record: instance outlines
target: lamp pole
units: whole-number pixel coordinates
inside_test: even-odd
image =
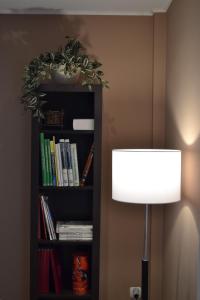
[[[149,220],[150,208],[148,204],[146,204],[145,207],[145,221],[144,240],[144,255],[142,261],[142,300],[148,300],[148,270],[149,260],[148,256],[149,244]]]

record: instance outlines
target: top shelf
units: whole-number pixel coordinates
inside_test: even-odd
[[[53,129],[46,129],[41,127],[40,130],[40,132],[43,132],[44,134],[55,135],[59,134],[66,135],[66,136],[69,135],[94,135],[94,130],[70,130],[51,128]]]
[[[68,93],[66,92],[75,93],[91,93],[100,92],[102,88],[102,87],[100,84],[92,85],[92,89],[91,90],[86,86],[70,84],[66,84],[51,82],[49,80],[49,83],[43,84],[40,85],[39,90],[43,92],[63,92]]]

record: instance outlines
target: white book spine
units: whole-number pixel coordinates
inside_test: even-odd
[[[92,237],[92,233],[86,233],[78,232],[75,232],[71,233],[60,233],[61,235],[71,237],[72,236],[73,237],[77,236],[84,237]]]
[[[69,186],[74,186],[73,174],[72,167],[71,149],[70,142],[69,144],[69,139],[65,139],[65,149],[67,157],[67,164],[68,164],[67,168],[68,176]]]
[[[77,145],[74,143],[72,143],[71,146],[71,150],[72,166],[73,178],[74,182],[74,186],[79,186],[80,182],[79,181],[79,173],[78,164],[77,149]]]
[[[78,237],[69,237],[63,236],[59,234],[59,240],[65,240],[76,241],[80,240],[81,241],[90,241],[94,238],[90,237],[88,238],[86,237],[87,238],[83,237],[85,238]]]
[[[56,240],[56,235],[53,222],[52,217],[48,204],[45,200],[44,198],[44,204],[46,207],[48,219],[51,232],[52,236],[52,240]]]
[[[60,170],[58,170],[60,181],[60,186],[63,186],[63,178],[62,169],[61,154],[60,149],[60,145],[59,143],[57,144],[56,145],[58,157],[58,169]]]
[[[93,231],[90,227],[90,229],[73,228],[57,227],[56,230],[57,233],[77,233],[75,232],[84,233],[92,233]]]
[[[57,226],[70,229],[92,229],[93,227],[93,225],[81,225],[71,224],[59,223],[59,220],[57,223]]]
[[[68,186],[69,184],[68,176],[67,165],[67,158],[65,150],[64,139],[61,139],[59,140],[60,144],[61,159],[62,165],[62,170],[63,180],[63,184],[64,186]]]

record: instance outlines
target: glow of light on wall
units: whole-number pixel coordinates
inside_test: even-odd
[[[196,215],[195,208],[192,208],[191,204],[187,205],[179,206],[175,218],[173,216],[173,220],[174,224],[171,227],[171,231],[168,231],[168,236],[166,246],[166,251],[170,251],[171,256],[175,254],[174,261],[177,265],[177,274],[179,282],[179,286],[176,288],[180,289],[177,294],[180,294],[187,289],[184,285],[187,284],[189,289],[193,287],[196,288],[199,277],[197,279],[198,267],[200,258],[199,252],[200,238],[199,240],[198,220],[199,216]],[[180,299],[184,299],[184,294],[182,298],[181,296]]]
[[[181,88],[182,89],[176,88],[180,91],[175,93],[176,101],[170,101],[170,105],[172,108],[173,115],[176,125],[181,136],[186,145],[191,146],[196,142],[200,135],[200,128],[199,113],[200,109],[199,104],[199,92],[197,87],[195,87],[193,83],[189,83],[187,82],[186,86]]]

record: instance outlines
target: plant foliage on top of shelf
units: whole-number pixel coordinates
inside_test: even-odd
[[[100,67],[103,65],[95,59],[93,59],[87,55],[84,47],[80,41],[76,39],[66,36],[67,42],[64,48],[60,47],[57,51],[53,52],[47,52],[33,59],[29,64],[24,67],[23,86],[23,94],[21,98],[21,102],[23,103],[26,110],[30,110],[32,112],[33,116],[39,119],[44,117],[42,111],[42,107],[45,102],[41,99],[46,95],[38,91],[38,87],[39,87],[42,81],[52,79],[56,71],[62,70],[66,78],[66,82],[67,84],[67,79],[72,78],[78,74],[79,78],[79,81],[82,85],[87,86],[91,90],[93,84],[100,84],[105,87],[108,87],[108,82],[103,79],[104,74]]]

